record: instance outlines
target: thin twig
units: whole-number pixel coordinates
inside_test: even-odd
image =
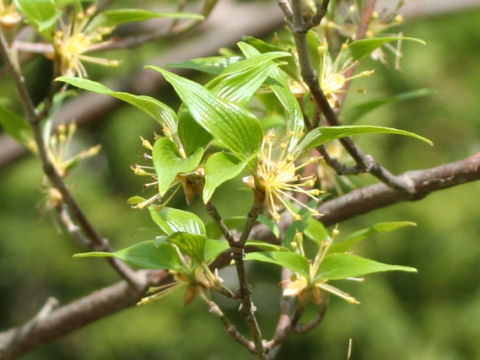
[[[327,304],[326,303],[322,304],[321,303],[319,310],[315,316],[310,322],[303,324],[299,324],[295,327],[294,332],[299,334],[303,334],[308,332],[312,330],[318,326],[323,320],[327,309]]]
[[[297,49],[302,77],[309,88],[315,102],[322,112],[328,124],[332,126],[336,126],[340,125],[337,115],[330,105],[319,84],[318,76],[312,65],[308,49],[306,38],[306,33],[309,29],[307,24],[302,17],[302,0],[292,0],[293,20],[288,24],[292,31]],[[364,154],[358,146],[353,142],[351,138],[347,137],[339,140],[343,146],[364,172],[369,172],[383,182],[395,189],[408,193],[412,192],[411,184],[403,179],[395,176],[379,164],[375,160],[371,155]]]
[[[236,341],[240,344],[245,347],[251,352],[255,355],[255,345],[241,334],[236,327],[225,315],[218,305],[213,301],[209,301],[207,303],[210,312],[219,318],[222,322],[226,330],[234,339]]]
[[[53,186],[61,193],[62,199],[68,207],[71,213],[88,238],[90,237],[94,250],[111,251],[108,241],[100,236],[74,199],[61,177],[56,170],[49,157],[40,124],[43,118],[36,110],[25,84],[23,76],[19,68],[14,61],[2,29],[0,29],[0,52],[5,63],[9,69],[25,111],[27,119],[30,124],[38,150],[38,154],[43,166],[43,170]],[[140,286],[135,275],[135,272],[117,258],[108,258],[108,261],[117,272],[121,276],[134,286]]]

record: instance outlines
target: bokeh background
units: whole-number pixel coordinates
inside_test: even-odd
[[[398,204],[342,223],[339,229],[345,233],[384,221],[407,220],[416,222],[418,226],[374,237],[357,246],[356,253],[389,263],[410,265],[420,269],[418,274],[393,273],[373,275],[363,284],[340,284],[362,302],[354,307],[332,297],[325,321],[307,336],[293,336],[282,349],[278,359],[347,359],[348,339],[353,339],[352,359],[472,360],[480,358],[480,207],[479,203],[480,183],[471,183],[434,194],[419,202]],[[364,117],[359,123],[391,126],[415,132],[432,139],[436,145],[432,148],[407,138],[391,136],[367,136],[358,140],[364,148],[397,174],[406,170],[425,168],[460,159],[480,150],[480,7],[409,19],[400,29],[406,35],[424,39],[428,45],[405,44],[401,73],[372,62],[364,66],[376,69],[376,75],[355,84],[353,88],[367,87],[367,94],[350,94],[347,106],[359,101],[420,88],[436,89],[436,95],[386,106]],[[118,280],[113,271],[101,260],[73,259],[72,254],[83,250],[68,236],[60,232],[54,216],[42,210],[40,188],[42,176],[39,162],[30,155],[0,169],[0,329],[6,329],[31,319],[50,295],[65,303]],[[202,303],[197,301],[186,308],[182,305],[182,293],[171,295],[152,305],[128,309],[68,335],[25,356],[27,360],[67,359],[142,360],[181,359],[250,359],[250,355],[227,336],[220,322],[208,313]],[[151,137],[158,126],[139,111],[123,105],[95,123],[79,128],[76,146],[81,147],[102,143],[101,155],[83,163],[71,175],[70,184],[74,184],[74,194],[102,235],[110,239],[117,249],[149,238],[153,225],[147,213],[130,209],[126,202],[127,197],[141,192],[141,183],[128,168],[139,160],[142,151],[139,136]],[[252,274],[256,302],[265,334],[272,334],[278,312],[278,273],[272,266],[256,265],[248,270]],[[119,70],[107,71],[93,67],[88,68],[92,79],[107,79],[119,72],[126,74],[148,62],[148,58],[158,52],[168,52],[169,42],[149,45],[135,50],[134,58],[126,51],[116,51],[110,56],[123,59],[124,63]],[[221,212],[227,215],[240,215],[249,206],[248,198],[237,181],[223,187],[216,197]],[[28,64],[26,69],[34,95],[43,93],[42,80],[48,79],[48,62],[40,58]],[[11,84],[3,78],[0,84],[0,97],[7,97],[16,106]],[[158,90],[158,98],[175,103],[174,94],[163,88]],[[235,304],[224,303],[230,316],[237,320]],[[143,5],[148,2],[124,2],[130,5]],[[183,199],[177,198],[177,205],[183,205]]]

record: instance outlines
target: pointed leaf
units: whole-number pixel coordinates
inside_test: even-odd
[[[61,12],[56,9],[54,0],[14,0],[15,4],[27,18],[42,34],[48,38],[51,38],[51,33],[55,24],[57,20],[60,16]]]
[[[177,115],[170,107],[154,98],[149,96],[141,95],[136,95],[125,92],[117,92],[112,90],[100,83],[87,79],[72,77],[59,77],[55,80],[61,81],[85,90],[96,93],[111,96],[128,103],[143,111],[160,123],[163,126],[168,128],[174,138],[175,138],[177,131]]]
[[[366,275],[372,273],[390,271],[396,271],[417,272],[416,268],[405,266],[384,264],[379,262],[360,257],[355,255],[340,253],[335,253],[326,256],[320,266],[318,273],[315,278],[314,281],[321,279],[326,280],[337,280],[352,277],[357,277]]]
[[[340,241],[332,243],[329,249],[329,253],[339,252],[343,252],[347,251],[354,245],[373,235],[383,232],[388,232],[392,231],[408,226],[416,226],[416,223],[408,221],[399,221],[397,222],[387,222],[379,223],[371,227],[357,231],[347,236],[347,237]]]
[[[99,27],[114,27],[125,23],[146,21],[147,20],[155,18],[171,18],[180,19],[185,18],[189,19],[204,20],[203,16],[197,14],[185,13],[158,13],[141,9],[116,9],[112,10],[107,10],[100,13],[91,20],[85,31],[89,32]]]
[[[188,111],[180,111],[180,114],[178,124],[178,135],[181,141],[181,143],[187,155],[191,154],[200,147],[205,148],[210,141],[212,140],[212,136],[200,125],[199,125]]]
[[[94,252],[75,254],[74,257],[116,257],[138,267],[148,269],[162,269],[183,270],[183,264],[176,250],[169,244],[165,243],[155,246],[153,240],[138,243],[129,247],[112,253],[106,252]]]
[[[0,104],[0,124],[7,133],[24,146],[29,147],[33,140],[33,134],[30,126],[27,120],[13,112],[6,107]]]
[[[307,225],[304,231],[304,234],[314,241],[319,245],[320,245],[329,238],[329,234],[325,227],[322,223],[311,216],[310,216],[307,221]]]
[[[252,260],[276,264],[279,266],[288,268],[294,272],[302,275],[309,278],[309,264],[306,258],[299,253],[280,251],[273,251],[269,252],[257,252],[247,253],[244,260]]]
[[[229,244],[225,241],[207,239],[205,244],[204,251],[204,262],[209,263],[217,258],[220,254],[229,249]]]
[[[204,261],[204,253],[206,238],[204,235],[200,235],[183,232],[177,232],[168,236],[168,241],[173,244],[177,245],[181,252],[196,260],[196,261],[200,263]]]
[[[222,73],[226,67],[243,59],[239,56],[226,57],[224,56],[215,56],[213,57],[197,58],[183,62],[175,63],[170,63],[166,65],[169,67],[180,68],[184,69],[195,70],[214,75],[218,75]]]
[[[272,244],[264,241],[256,240],[249,240],[246,242],[246,246],[249,246],[257,248],[263,251],[281,251],[285,252],[290,250],[284,246]]]
[[[226,101],[216,96],[200,85],[194,82],[155,66],[147,66],[162,73],[168,82],[170,82],[197,122],[208,131],[216,139],[223,145],[242,158],[246,158],[253,153],[259,150],[263,136],[261,126],[258,120],[253,114],[235,104]]]
[[[300,138],[304,128],[304,120],[302,111],[298,102],[295,96],[291,91],[288,81],[288,77],[285,72],[277,68],[273,68],[269,76],[274,80],[269,85],[269,86],[285,109],[288,115],[286,125],[287,129],[287,133],[290,139],[289,144],[289,150],[291,150],[297,143]],[[246,57],[250,58],[259,53],[254,47],[246,43],[241,42],[237,44]]]
[[[164,137],[157,140],[154,144],[152,154],[154,167],[158,178],[158,188],[160,195],[164,195],[175,180],[178,174],[191,172],[197,168],[203,156],[204,151],[203,148],[198,148],[196,152],[189,157],[184,158],[179,155],[177,147],[169,138]]]
[[[219,152],[210,156],[205,163],[205,185],[203,191],[203,200],[205,203],[209,201],[217,188],[225,182],[238,176],[244,169],[250,160],[250,157],[242,161],[232,155],[227,153]]]
[[[151,206],[149,209],[151,217],[164,233],[168,235],[179,232],[200,235],[205,235],[205,227],[201,219],[196,215],[190,212],[169,207],[165,207],[157,211],[155,206]]]
[[[348,126],[320,127],[314,129],[307,134],[297,146],[296,151],[308,151],[327,142],[348,136],[371,133],[382,133],[402,135],[412,137],[431,145],[433,144],[430,140],[414,133],[389,127],[358,125],[350,125]]]
[[[347,123],[352,123],[356,121],[368,113],[384,105],[386,105],[400,101],[412,99],[425,96],[431,95],[437,93],[433,90],[429,89],[416,89],[416,90],[405,92],[389,97],[371,100],[369,101],[363,102],[348,109],[345,114],[345,118]]]
[[[425,43],[423,40],[415,38],[407,37],[380,37],[376,38],[370,38],[358,40],[348,44],[348,48],[343,52],[339,56],[343,59],[339,63],[343,63],[349,59],[353,61],[357,61],[367,56],[375,50],[389,42],[396,41],[411,41],[419,43],[424,45]]]

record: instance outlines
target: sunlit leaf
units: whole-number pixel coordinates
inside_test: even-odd
[[[249,240],[246,242],[246,246],[249,246],[257,248],[263,251],[290,251],[286,247],[279,245],[269,243],[264,241],[256,240]]]
[[[390,271],[394,271],[417,272],[416,268],[405,266],[384,264],[379,262],[360,257],[355,255],[342,253],[332,253],[334,254],[327,255],[320,265],[317,275],[315,277],[314,281],[321,279],[328,280],[336,280],[363,276],[372,273]]]
[[[169,106],[152,97],[143,95],[136,95],[125,92],[117,92],[112,90],[100,83],[88,79],[72,77],[59,77],[55,80],[61,81],[85,90],[96,93],[111,96],[128,103],[143,111],[157,121],[171,132],[174,140],[177,132],[177,115]]]
[[[208,263],[216,259],[220,254],[229,249],[229,245],[226,241],[207,239],[205,244],[204,251],[204,260],[207,264]]]
[[[217,188],[225,182],[234,178],[241,174],[250,160],[250,157],[244,160],[240,160],[234,156],[230,154],[222,152],[218,152],[210,156],[207,160],[204,167],[205,173],[205,185],[203,191],[203,200],[205,203],[209,201]]]
[[[168,82],[170,82],[197,122],[208,131],[216,139],[224,146],[241,158],[245,158],[258,151],[262,142],[263,135],[260,123],[253,114],[233,103],[224,100],[210,92],[202,86],[194,82],[155,66],[147,66],[162,73]]]
[[[165,269],[182,270],[183,266],[182,262],[177,252],[170,244],[166,243],[155,246],[153,240],[141,242],[126,248],[112,253],[108,252],[92,252],[77,254],[73,257],[116,257],[138,267],[148,269]]]
[[[27,18],[45,37],[50,38],[57,19],[61,16],[61,12],[57,11],[54,0],[14,0],[15,4]]]
[[[329,234],[325,227],[322,223],[311,216],[310,216],[307,221],[307,225],[304,231],[304,234],[314,241],[319,245],[320,245],[329,238]]]
[[[343,252],[347,251],[354,245],[362,241],[368,237],[372,236],[378,233],[384,232],[388,232],[396,230],[404,227],[411,226],[416,226],[415,222],[405,221],[398,221],[396,222],[386,222],[375,224],[374,226],[357,231],[349,235],[340,241],[336,242],[333,242],[329,248],[329,253],[338,252]]]
[[[301,274],[308,278],[309,276],[309,263],[305,257],[298,253],[282,251],[272,251],[268,252],[257,252],[247,253],[244,260],[252,260],[276,264],[278,266],[284,267],[288,268],[294,272]]]
[[[203,262],[204,258],[204,253],[206,238],[204,235],[193,234],[184,232],[177,232],[168,236],[168,241],[173,244],[177,245],[181,252],[185,254],[199,262]]]
[[[179,155],[176,145],[168,138],[164,137],[157,140],[154,145],[152,153],[153,163],[158,179],[158,192],[163,196],[168,190],[176,178],[178,174],[191,172],[198,166],[203,156],[204,152],[202,148],[198,148],[196,152],[189,157],[185,158]]]
[[[174,63],[170,63],[166,65],[170,67],[187,69],[191,70],[195,70],[214,75],[219,75],[228,66],[243,59],[242,57],[238,56],[227,57],[223,56],[214,56],[212,57],[198,58],[190,60],[184,62]]]
[[[300,150],[308,151],[327,142],[353,135],[380,133],[402,135],[412,137],[431,145],[433,144],[430,140],[414,133],[403,130],[393,128],[377,126],[357,125],[351,125],[347,126],[321,127],[314,129],[307,134],[297,146],[296,151],[302,151]]]
[[[151,206],[149,209],[151,217],[164,233],[168,235],[179,232],[200,235],[205,235],[205,227],[201,219],[196,215],[190,212],[170,207],[165,207],[159,210],[157,210],[155,206]]]
[[[141,9],[116,9],[112,10],[107,10],[100,13],[92,19],[92,21],[87,25],[86,32],[91,31],[99,27],[114,27],[125,23],[146,21],[147,20],[155,18],[169,18],[180,19],[184,18],[189,19],[203,20],[205,18],[201,15],[188,13],[158,13]]]

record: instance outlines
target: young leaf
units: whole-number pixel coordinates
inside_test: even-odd
[[[329,141],[330,141],[345,137],[355,135],[371,133],[382,133],[402,135],[412,137],[422,141],[430,145],[434,144],[428,139],[414,133],[403,130],[393,128],[377,126],[357,125],[349,125],[347,126],[340,126],[328,127],[328,126],[316,128],[311,131],[304,137],[295,150],[298,151],[308,151]]]
[[[252,260],[276,264],[279,266],[288,268],[294,272],[302,275],[309,278],[309,263],[305,257],[298,253],[282,251],[272,251],[268,252],[257,252],[247,253],[244,260]]]
[[[287,133],[290,138],[289,147],[290,151],[297,143],[300,138],[304,128],[304,120],[302,111],[298,102],[295,96],[291,91],[288,81],[288,75],[284,72],[276,67],[271,70],[270,78],[274,80],[269,83],[269,86],[285,109],[288,115],[286,125],[287,129]],[[242,42],[237,44],[246,57],[251,58],[259,53],[258,50],[249,44]]]
[[[286,252],[284,251],[289,251],[289,249],[283,246],[272,244],[264,241],[254,240],[249,240],[246,242],[246,246],[249,246],[257,248],[263,251],[277,251],[275,252],[281,251]]]
[[[202,15],[187,13],[160,13],[139,9],[116,9],[112,10],[107,10],[100,13],[91,20],[86,29],[87,32],[91,31],[99,27],[114,27],[125,23],[146,21],[147,20],[155,18],[170,18],[181,19],[183,18],[201,20],[205,19]]]
[[[33,141],[33,136],[32,131],[28,122],[25,118],[19,116],[10,110],[6,107],[0,104],[0,124],[7,133],[24,146],[29,147],[29,144]]]
[[[408,226],[416,226],[415,222],[405,221],[400,221],[396,222],[387,222],[379,223],[371,227],[357,231],[347,236],[347,237],[340,241],[332,243],[329,249],[329,253],[339,252],[343,252],[347,251],[354,245],[362,241],[368,237],[382,232],[388,232],[392,231]]]
[[[119,92],[113,91],[102,84],[88,79],[72,77],[59,77],[55,80],[61,81],[85,90],[96,93],[111,96],[128,103],[143,111],[160,123],[162,126],[167,127],[172,134],[173,138],[175,139],[177,132],[177,115],[170,107],[154,98],[149,96],[141,95],[136,95],[124,92]]]
[[[204,151],[203,148],[198,148],[196,152],[189,157],[184,158],[179,155],[177,147],[169,138],[164,137],[157,140],[154,144],[152,154],[154,167],[158,178],[158,192],[163,196],[168,190],[176,178],[178,174],[191,172],[198,166],[203,156]]]
[[[248,163],[251,159],[251,157],[244,160],[240,160],[234,156],[230,154],[222,152],[218,152],[210,156],[205,163],[205,185],[203,191],[203,200],[205,203],[209,201],[217,188],[225,182],[238,176],[245,168]]]
[[[198,58],[183,62],[175,63],[170,63],[166,66],[170,67],[200,71],[209,74],[214,75],[218,75],[222,73],[226,67],[230,65],[243,59],[242,57],[238,56],[227,57],[223,56],[216,56],[212,57]]]
[[[43,35],[49,39],[51,38],[51,34],[57,20],[61,16],[61,12],[56,9],[54,0],[14,0],[15,4],[27,18]]]
[[[258,151],[261,145],[263,136],[261,126],[258,120],[253,114],[235,104],[228,102],[213,94],[202,86],[194,82],[155,66],[147,66],[152,69],[161,72],[169,83],[170,82],[197,122],[209,132],[216,139],[224,146],[236,154],[241,158],[245,158]]]
[[[327,255],[319,267],[318,273],[315,277],[314,282],[321,279],[326,280],[336,280],[366,275],[372,273],[390,271],[396,271],[417,272],[416,268],[405,266],[385,264],[350,254],[338,253],[332,253],[334,254]]]
[[[322,223],[311,216],[310,216],[307,221],[307,225],[304,231],[304,234],[314,241],[319,245],[320,245],[326,240],[330,237],[328,232]]]
[[[205,244],[204,251],[204,262],[209,263],[217,258],[220,254],[229,249],[229,244],[225,241],[207,239]]]
[[[195,260],[200,263],[204,261],[204,253],[206,238],[204,235],[200,235],[183,232],[176,232],[168,236],[168,241],[178,246],[178,247],[182,252]]]
[[[191,154],[200,147],[206,147],[208,143],[212,140],[212,136],[200,125],[199,125],[188,111],[179,111],[178,131],[178,135],[181,141],[181,143],[187,155]]]
[[[160,228],[164,233],[168,235],[179,232],[205,236],[205,227],[201,219],[193,213],[182,210],[169,207],[165,207],[160,210],[156,210],[155,206],[151,206],[149,209],[152,219]]]
[[[396,41],[413,41],[422,44],[426,44],[423,40],[415,38],[407,37],[379,37],[375,38],[370,38],[358,40],[348,44],[348,48],[339,55],[341,58],[340,63],[351,61],[357,61],[367,56],[375,50],[389,42]]]
[[[435,91],[428,89],[419,89],[411,91],[405,92],[390,97],[371,100],[369,101],[363,102],[346,110],[345,114],[345,118],[347,123],[352,123],[356,121],[368,113],[382,106],[400,101],[407,100],[430,95],[435,94]]]
[[[153,240],[141,242],[126,248],[112,253],[108,252],[92,252],[77,254],[73,257],[116,257],[138,267],[148,269],[162,269],[183,270],[183,264],[176,250],[169,243],[163,243],[156,247]]]

